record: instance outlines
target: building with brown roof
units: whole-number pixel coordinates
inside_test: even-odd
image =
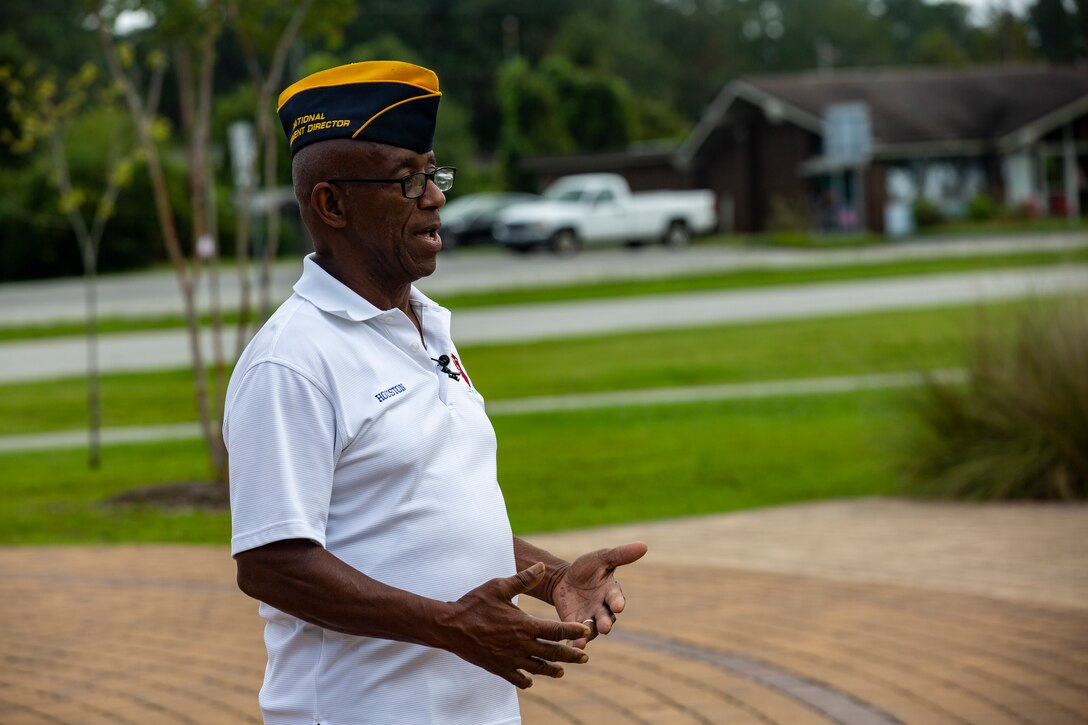
[[[634,188],[711,188],[718,194],[723,229],[757,233],[780,226],[840,229],[863,228],[898,233],[910,230],[910,210],[918,199],[925,199],[947,216],[965,215],[972,200],[984,194],[998,203],[1030,213],[1078,216],[1088,210],[1088,73],[1087,69],[1011,66],[973,69],[885,69],[741,77],[725,86],[687,139],[670,153],[659,148],[630,153],[534,160],[535,169],[545,178],[582,171],[615,171],[628,177]]]

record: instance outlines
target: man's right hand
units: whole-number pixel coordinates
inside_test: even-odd
[[[589,627],[576,622],[561,622],[537,618],[525,613],[512,603],[512,598],[536,587],[544,575],[545,565],[538,563],[510,577],[493,579],[472,590],[455,602],[450,602],[438,617],[438,625],[442,632],[441,646],[469,662],[503,678],[520,688],[530,687],[532,683],[531,673],[560,678],[565,670],[557,663],[585,663],[588,658],[585,652],[563,643],[590,637]]]

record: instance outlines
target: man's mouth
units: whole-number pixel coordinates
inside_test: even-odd
[[[440,222],[435,222],[435,223],[422,228],[416,232],[415,236],[433,245],[440,247],[441,245],[441,238],[438,233],[441,226]]]

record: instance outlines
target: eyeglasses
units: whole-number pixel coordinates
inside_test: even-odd
[[[404,198],[415,199],[424,195],[428,179],[432,181],[439,190],[443,192],[449,191],[453,187],[456,171],[456,167],[438,167],[432,172],[418,172],[399,178],[354,178],[328,179],[328,183],[401,183]]]

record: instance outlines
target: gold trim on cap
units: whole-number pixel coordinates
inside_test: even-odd
[[[300,80],[290,86],[281,93],[278,100],[277,111],[295,95],[303,91],[315,88],[357,83],[401,83],[413,86],[428,92],[428,97],[441,96],[437,75],[431,70],[412,64],[396,61],[367,61],[339,66],[315,73]]]
[[[372,122],[385,113],[401,105],[409,102],[422,100],[430,98],[441,97],[441,93],[436,92],[403,100],[386,107],[373,115],[352,134],[352,138],[356,138]]]

